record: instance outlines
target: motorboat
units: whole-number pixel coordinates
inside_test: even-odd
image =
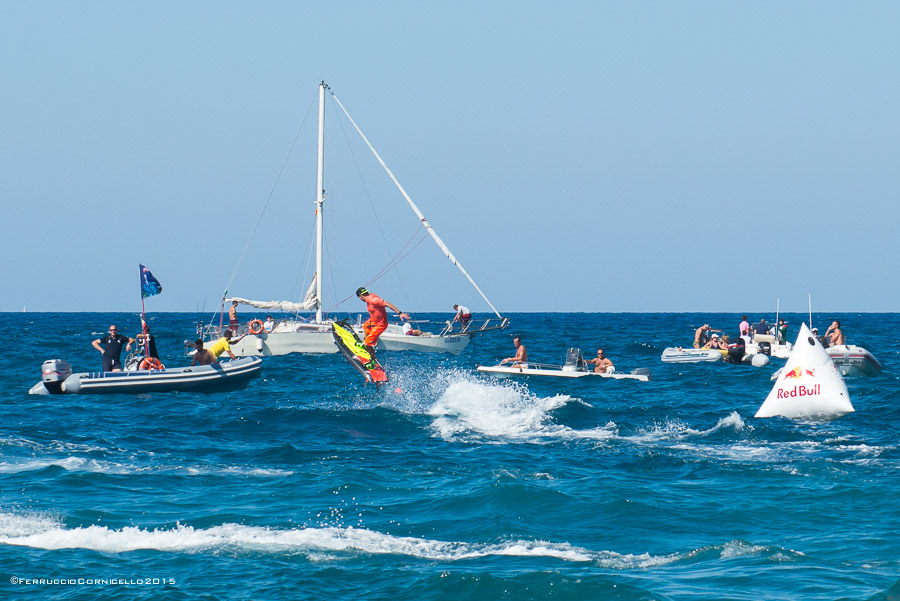
[[[476,371],[498,377],[532,376],[566,378],[599,378],[621,380],[634,380],[646,382],[651,380],[650,370],[646,368],[638,368],[626,373],[613,370],[605,372],[595,372],[583,359],[580,349],[568,349],[565,364],[561,366],[529,362],[523,365],[501,364],[490,366],[477,366]]]
[[[775,335],[767,334],[755,334],[746,344],[746,353],[750,355],[760,354],[783,359],[787,359],[790,355],[793,349],[793,345],[789,342],[783,341],[779,341]]]
[[[496,317],[488,320],[478,327],[473,324],[450,323],[440,331],[416,336],[405,335],[397,326],[391,326],[382,334],[376,350],[461,353],[475,335],[507,327],[509,321],[500,314],[439,236],[327,84],[323,81],[318,87],[318,143],[315,208],[315,273],[302,301],[259,300],[223,295],[223,303],[235,301],[261,310],[287,312],[294,316],[279,321],[271,331],[265,331],[260,320],[255,320],[234,330],[236,336],[245,336],[231,347],[237,356],[267,356],[294,353],[335,353],[339,351],[332,338],[332,320],[323,313],[323,290],[327,277],[324,272],[323,250],[325,246],[323,221],[325,214],[325,119],[326,93],[330,95],[390,178],[416,216],[420,225],[422,239],[430,236],[442,252],[463,275],[490,307]],[[198,335],[207,343],[222,336],[222,327],[200,325]],[[298,315],[302,312],[313,312],[306,320]],[[394,257],[392,263],[400,260]]]
[[[854,377],[865,376],[871,377],[881,375],[882,367],[879,361],[867,349],[854,345],[834,345],[824,349],[842,376]]]
[[[29,394],[107,394],[111,393],[136,394],[179,391],[186,392],[219,392],[245,389],[251,379],[258,376],[262,370],[262,360],[257,357],[244,357],[211,365],[128,371],[72,373],[70,363],[59,359],[46,360],[42,365],[42,380],[29,389]]]
[[[675,347],[670,347],[663,350],[661,357],[661,361],[667,363],[686,363],[715,362],[723,360],[723,355],[718,349],[702,349]]]

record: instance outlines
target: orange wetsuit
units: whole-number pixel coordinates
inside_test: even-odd
[[[388,323],[385,301],[377,295],[369,293],[365,300],[370,317],[363,325],[365,336],[364,344],[374,347],[377,343],[379,336],[386,330]]]

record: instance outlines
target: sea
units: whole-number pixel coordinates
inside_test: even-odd
[[[855,412],[827,423],[753,417],[774,383],[769,379],[784,360],[761,367],[723,364],[663,364],[659,357],[666,346],[691,346],[694,329],[705,323],[736,335],[740,313],[512,313],[510,328],[478,336],[461,355],[380,352],[391,382],[380,390],[365,382],[339,354],[266,357],[262,375],[237,392],[29,396],[45,359],[66,358],[76,371],[99,371],[100,355],[90,344],[113,324],[133,337],[140,329],[134,313],[2,313],[0,331],[7,342],[0,372],[0,598],[88,600],[529,600],[895,600],[900,598],[900,351],[898,314],[844,313],[812,316],[820,330],[839,318],[849,342],[869,349],[885,367],[882,376],[846,379]],[[495,379],[474,369],[514,355],[513,334],[520,334],[532,361],[561,365],[570,346],[592,357],[601,346],[619,370],[650,368],[651,382],[621,380]],[[183,343],[196,337],[197,314],[161,313],[147,316],[166,366],[187,365]],[[414,315],[422,329],[438,330],[449,314]],[[808,314],[784,314],[793,337]]]

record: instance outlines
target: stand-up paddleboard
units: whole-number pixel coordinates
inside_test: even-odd
[[[826,351],[821,344],[811,333],[806,324],[802,324],[797,340],[793,346],[793,351],[777,379],[773,388],[755,416],[758,418],[780,416],[791,418],[801,418],[831,420],[854,411],[846,384]]]
[[[377,383],[386,383],[388,379],[382,367],[375,358],[374,353],[370,353],[346,321],[332,323],[334,342],[349,363],[369,381]]]

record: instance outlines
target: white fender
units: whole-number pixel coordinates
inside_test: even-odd
[[[846,385],[828,354],[804,323],[801,328],[789,359],[779,375],[773,388],[754,417],[760,418],[777,416],[825,420],[834,419],[854,411]]]

